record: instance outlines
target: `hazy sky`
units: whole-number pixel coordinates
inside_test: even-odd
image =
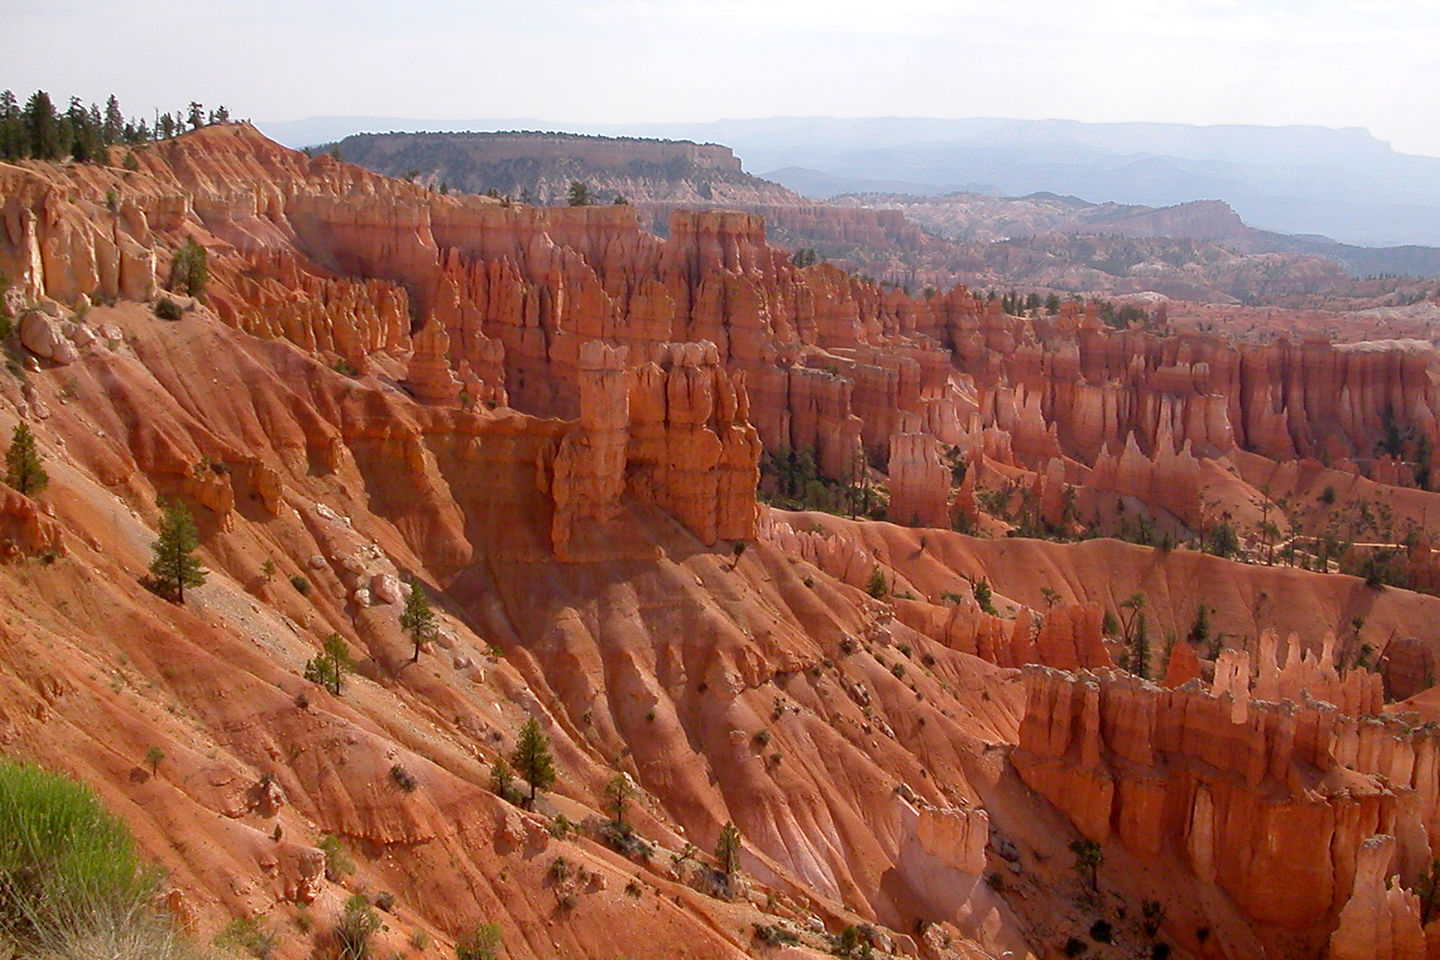
[[[784,115],[1066,118],[1081,120],[1362,126],[1402,151],[1440,156],[1440,2],[1417,0],[829,0],[417,0],[413,2],[266,0],[110,0],[0,0],[8,42],[0,66],[0,88],[100,100],[114,91],[128,114],[224,102],[236,116],[275,121],[318,115],[370,115],[436,118],[506,117],[599,122],[706,120]]]

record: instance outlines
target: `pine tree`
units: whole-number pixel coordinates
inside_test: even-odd
[[[192,238],[188,238],[172,257],[169,283],[170,289],[198,298],[203,295],[208,281],[208,253]]]
[[[546,789],[552,785],[556,778],[553,757],[550,752],[548,739],[540,728],[538,721],[532,716],[524,723],[511,758],[511,763],[516,773],[529,784],[530,789],[527,806],[533,807],[538,790]]]
[[[1134,636],[1131,643],[1129,670],[1143,678],[1149,678],[1150,642],[1149,642],[1146,616],[1142,613],[1137,615],[1137,620]]]
[[[1197,608],[1195,617],[1186,638],[1192,645],[1200,646],[1208,642],[1210,633],[1209,618],[1209,610],[1205,604],[1201,603]]]
[[[24,126],[27,139],[28,156],[43,160],[59,159],[61,150],[58,123],[53,104],[48,94],[43,91],[36,91],[29,99],[24,110]]]
[[[1088,840],[1075,840],[1070,845],[1070,849],[1074,856],[1074,869],[1083,875],[1088,877],[1092,892],[1098,892],[1098,868],[1105,860],[1103,850],[1098,843]]]
[[[307,680],[320,684],[333,695],[340,696],[344,675],[353,669],[353,663],[346,645],[338,633],[332,633],[323,644],[322,653],[306,662],[304,675]]]
[[[20,158],[24,154],[25,136],[23,117],[17,100],[13,92],[7,89],[0,94],[0,160],[11,162]]]
[[[513,803],[516,801],[512,772],[504,757],[500,756],[493,762],[490,773],[490,787],[491,791],[505,801]]]
[[[625,810],[629,800],[635,795],[635,789],[628,777],[623,774],[617,774],[606,786],[605,791],[606,797],[614,809],[615,815],[614,820],[622,831],[628,829],[625,818]]]
[[[107,101],[104,118],[103,135],[103,143],[108,146],[119,142],[123,136],[126,123],[117,98],[113,93]]]
[[[413,639],[414,649],[411,662],[418,662],[422,644],[434,637],[436,629],[434,612],[430,609],[429,599],[422,585],[417,581],[412,581],[410,593],[399,621],[400,627]]]
[[[188,114],[187,119],[193,129],[198,129],[205,124],[205,115],[203,105],[198,102],[192,101],[188,106]]]
[[[5,483],[28,497],[38,493],[48,484],[48,475],[41,465],[33,434],[24,422],[17,424],[12,434],[11,443],[6,455]]]
[[[739,857],[742,845],[740,832],[733,822],[727,821],[721,830],[716,842],[715,857],[721,872],[728,877],[735,873],[739,865]]]
[[[185,586],[201,586],[206,582],[207,572],[194,554],[199,542],[198,532],[191,514],[179,500],[161,501],[160,505],[163,512],[158,538],[151,544],[154,557],[149,570],[156,577],[161,588],[175,596],[177,602],[183,604]]]

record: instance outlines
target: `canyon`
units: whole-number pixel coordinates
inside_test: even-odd
[[[393,133],[352,135],[325,148],[383,175],[407,178],[444,193],[452,188],[535,204],[624,203],[635,206],[645,229],[666,237],[671,215],[678,209],[734,209],[764,216],[769,242],[914,291],[964,284],[978,290],[1029,290],[1095,297],[1166,297],[1181,302],[1316,309],[1341,328],[1357,324],[1356,310],[1410,305],[1435,291],[1427,279],[1440,271],[1440,251],[1422,246],[1361,247],[1314,236],[1295,236],[1252,228],[1224,201],[1204,200],[1159,207],[1087,201],[1049,193],[1002,197],[973,193],[849,193],[820,200],[746,173],[730,148],[716,144],[526,131],[487,133]],[[584,196],[571,197],[575,185],[584,186]]]
[[[1440,572],[1426,524],[1440,502],[1440,353],[1421,340],[1235,342],[1209,333],[1108,328],[1092,303],[1022,317],[962,286],[914,296],[772,246],[765,215],[671,203],[661,232],[642,203],[550,208],[432,188],[275,145],[246,124],[218,123],[134,150],[134,167],[36,162],[0,166],[0,269],[14,326],[0,378],[0,437],[23,421],[36,435],[51,485],[34,497],[0,486],[0,748],[90,783],[169,874],[169,910],[200,938],[241,917],[283,932],[276,956],[311,957],[349,894],[389,895],[379,954],[440,955],[480,922],[498,922],[510,957],[826,956],[852,930],[873,954],[933,958],[1064,956],[1072,941],[1110,956],[1326,958],[1440,956],[1423,880],[1440,840],[1435,629]],[[194,512],[210,581],[171,604],[143,583],[164,496]],[[551,740],[560,779],[532,810],[491,790],[490,771],[531,717]],[[339,696],[304,678],[305,664],[333,633],[358,663]],[[415,660],[398,620],[406,592],[424,586],[440,627]],[[191,239],[209,256],[203,296],[169,290],[177,251]],[[636,846],[613,843],[605,787],[628,777]],[[708,853],[727,822],[743,836],[739,878],[719,884]],[[354,875],[327,872],[321,837],[338,837],[354,852]],[[1075,866],[1077,843],[1104,851],[1092,874]]]

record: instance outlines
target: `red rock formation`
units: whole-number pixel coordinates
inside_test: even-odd
[[[890,435],[889,464],[889,481],[890,503],[888,513],[894,520],[916,526],[945,527],[949,526],[949,496],[951,481],[950,471],[941,460],[939,442],[932,436],[921,433],[898,433]]]
[[[1125,674],[1074,675],[1036,666],[1026,671],[1027,707],[1014,762],[1023,779],[1064,812],[1084,835],[1103,844],[1113,837],[1141,856],[1180,855],[1198,879],[1216,882],[1254,922],[1311,930],[1326,927],[1357,883],[1356,866],[1363,842],[1378,832],[1400,836],[1400,860],[1409,871],[1428,856],[1435,790],[1429,778],[1437,745],[1432,735],[1393,723],[1354,720],[1323,704],[1278,703],[1251,698],[1244,658],[1223,658],[1213,694],[1188,686],[1167,691]]]
[[[1419,898],[1395,883],[1395,839],[1382,835],[1369,838],[1360,847],[1352,893],[1340,913],[1338,926],[1330,938],[1327,960],[1423,960],[1427,956],[1425,935],[1421,928]]]
[[[451,404],[456,402],[464,387],[449,365],[450,338],[440,321],[432,321],[415,334],[412,343],[412,354],[407,370],[406,380],[417,398],[426,403]]]
[[[47,517],[35,501],[0,484],[0,555],[8,559],[25,554],[52,553],[63,556],[66,552],[63,535],[59,526],[53,519]]]
[[[1178,641],[1172,646],[1162,684],[1166,688],[1173,689],[1194,680],[1199,680],[1201,676],[1199,660],[1193,647],[1186,641]]]
[[[758,482],[759,437],[748,421],[748,403],[742,375],[730,375],[720,365],[714,344],[669,344],[660,360],[635,369],[630,394],[632,425],[626,483],[641,502],[655,502],[672,513],[708,545],[719,539],[748,540],[755,536],[756,510],[753,493]]]

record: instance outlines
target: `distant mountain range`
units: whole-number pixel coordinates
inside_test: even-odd
[[[1094,202],[1166,206],[1197,200],[1224,200],[1256,228],[1296,234],[1317,234],[1358,245],[1440,244],[1440,159],[1401,154],[1359,128],[1208,126],[1144,123],[1094,124],[1057,120],[867,118],[780,118],[692,123],[608,125],[558,123],[533,119],[434,120],[363,117],[321,117],[259,126],[282,143],[297,146],[334,141],[353,133],[398,130],[557,130],[614,136],[654,137],[722,143],[732,148],[748,168],[814,199],[859,192],[931,194],[961,191],[1010,197],[1048,191]]]
[[[1196,201],[1164,207],[1110,203],[1092,204],[1075,197],[1044,193],[1005,198],[969,193],[934,195],[866,193],[835,196],[829,202],[837,206],[896,211],[927,231],[965,244],[992,243],[1049,235],[1085,235],[1213,241],[1241,254],[1276,253],[1320,258],[1337,264],[1356,277],[1382,275],[1440,277],[1440,249],[1424,246],[1373,247],[1345,244],[1324,237],[1293,235],[1257,229],[1247,225],[1233,208],[1220,200]]]

